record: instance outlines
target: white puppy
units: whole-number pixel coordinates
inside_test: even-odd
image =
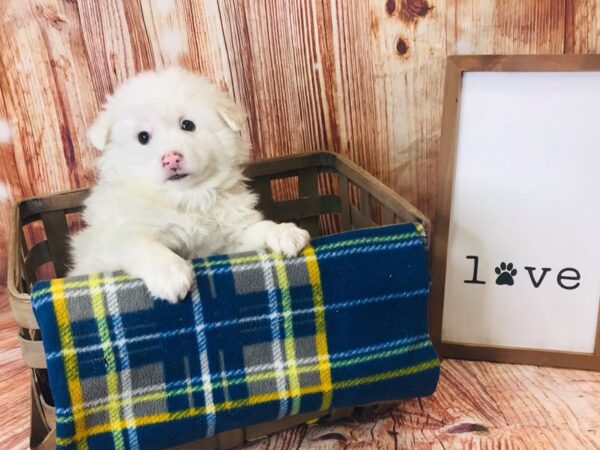
[[[85,203],[84,219],[87,227],[72,239],[73,268],[69,275],[79,275],[102,271],[124,270],[144,281],[153,296],[173,302],[183,298],[190,288],[194,274],[188,259],[222,253],[267,249],[290,256],[298,253],[309,242],[309,234],[292,223],[278,224],[265,220],[255,208],[257,198],[245,185],[242,170],[249,150],[239,132],[245,119],[244,113],[234,101],[205,79],[178,68],[171,68],[163,71],[142,73],[121,85],[109,99],[88,133],[91,143],[102,151],[98,161],[98,181]]]

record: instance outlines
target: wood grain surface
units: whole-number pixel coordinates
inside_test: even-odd
[[[442,375],[437,391],[432,397],[401,402],[387,414],[371,415],[345,420],[330,426],[304,426],[275,435],[248,448],[255,450],[264,449],[508,449],[600,449],[600,373],[454,360],[445,360],[442,365]]]
[[[248,446],[251,450],[332,449],[546,449],[552,448],[574,450],[600,448],[600,372],[591,372],[478,362],[447,360],[442,363],[442,374],[438,390],[432,397],[401,402],[390,411],[382,414],[368,414],[327,425],[305,425],[272,436]],[[24,364],[18,347],[16,326],[12,320],[6,299],[6,290],[0,290],[0,349],[0,450],[23,450],[29,448],[29,374]]]
[[[594,0],[292,0],[284,2],[275,0],[0,0],[0,122],[7,119],[13,134],[8,143],[0,143],[0,193],[9,188],[9,199],[0,200],[0,281],[6,274],[6,234],[10,202],[23,197],[91,185],[96,154],[86,142],[85,131],[105,97],[121,81],[142,70],[179,64],[206,75],[232,94],[248,111],[247,135],[251,142],[253,159],[325,148],[343,153],[375,175],[432,217],[437,197],[436,165],[440,131],[443,78],[445,57],[451,54],[505,53],[510,54],[563,53],[593,53],[599,51],[598,29],[600,10]]]

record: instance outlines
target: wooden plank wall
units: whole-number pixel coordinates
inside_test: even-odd
[[[94,152],[85,140],[85,130],[104,99],[115,85],[138,71],[176,63],[210,76],[247,108],[249,113],[248,132],[253,145],[252,157],[259,158],[325,148],[343,153],[412,201],[431,217],[436,203],[436,157],[439,138],[445,56],[452,54],[478,54],[593,53],[598,51],[600,11],[595,0],[104,0],[0,0],[0,262],[0,281],[5,279],[9,202],[19,198],[89,185],[93,179]],[[6,120],[11,129],[11,137],[6,131]]]

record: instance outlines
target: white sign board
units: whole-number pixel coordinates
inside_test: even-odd
[[[458,122],[457,160],[450,216],[442,329],[442,342],[592,353],[594,349],[600,293],[600,72],[464,72]]]

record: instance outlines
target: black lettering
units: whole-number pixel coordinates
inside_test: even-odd
[[[470,255],[465,257],[468,259],[472,259],[474,261],[473,274],[472,279],[470,280],[465,280],[464,283],[471,284],[486,284],[486,282],[478,279],[478,271],[479,257],[477,256]]]
[[[530,267],[526,266],[525,269],[529,274],[531,280],[534,287],[537,288],[541,285],[546,275],[551,269],[552,268],[542,268],[542,272],[538,280],[535,280],[535,278],[533,272],[533,271],[537,269],[534,267]]]
[[[558,273],[557,278],[557,282],[562,289],[571,290],[575,289],[580,286],[580,283],[578,282],[581,278],[580,272],[573,268],[564,268]],[[577,281],[577,283],[570,285],[565,285],[562,280],[568,280]],[[570,272],[574,275],[569,276],[564,274],[566,272]]]

